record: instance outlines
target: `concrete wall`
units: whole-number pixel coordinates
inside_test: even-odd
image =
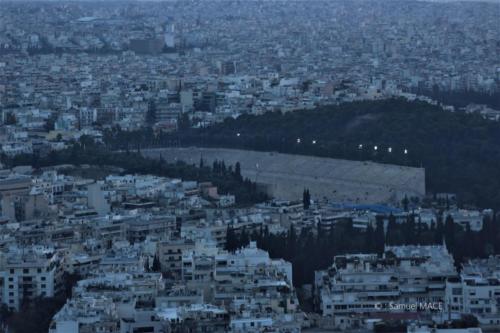
[[[398,201],[406,195],[411,196],[425,196],[425,170],[421,168],[416,168],[369,162],[354,161],[267,152],[261,152],[229,149],[201,148],[167,148],[144,150],[143,155],[150,157],[159,158],[160,154],[166,161],[171,162],[179,160],[198,165],[201,157],[207,165],[211,165],[214,160],[224,160],[227,167],[240,162],[243,176],[249,178],[268,190],[269,194],[275,197],[285,199],[301,199],[304,188],[308,188],[313,198],[326,197],[335,200],[354,203],[386,203]]]

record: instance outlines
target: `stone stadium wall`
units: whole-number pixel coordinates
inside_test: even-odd
[[[400,201],[405,195],[421,197],[425,195],[425,169],[364,161],[355,161],[298,155],[219,148],[204,148],[190,147],[188,148],[166,148],[143,150],[142,154],[148,157],[159,158],[160,154],[167,162],[174,162],[179,160],[198,165],[201,158],[210,166],[214,160],[223,160],[227,166],[240,162],[242,175],[254,181],[270,195],[276,198],[292,200],[301,198],[304,189],[308,187],[313,198],[319,198],[326,197],[332,200],[353,203],[388,203]]]

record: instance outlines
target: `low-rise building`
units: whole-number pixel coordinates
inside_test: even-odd
[[[474,259],[464,264],[459,278],[449,278],[446,284],[446,294],[445,298],[446,306],[446,312],[450,318],[458,319],[463,315],[472,315],[477,318],[481,327],[488,328],[496,328],[500,327],[500,256],[492,256],[486,259]]]

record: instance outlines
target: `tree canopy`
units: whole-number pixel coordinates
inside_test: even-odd
[[[357,160],[370,160],[378,162],[426,168],[427,187],[429,192],[456,192],[461,201],[483,207],[499,208],[500,204],[500,133],[500,123],[483,119],[480,115],[445,111],[438,106],[422,102],[410,102],[399,99],[357,102],[286,113],[272,112],[257,116],[244,115],[207,128],[185,130],[171,136],[184,145],[211,146],[291,153]]]

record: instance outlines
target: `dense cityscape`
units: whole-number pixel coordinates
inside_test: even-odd
[[[126,333],[243,332],[289,333],[312,332],[476,333],[500,331],[500,117],[500,3],[495,1],[192,1],[0,1],[0,333]]]

